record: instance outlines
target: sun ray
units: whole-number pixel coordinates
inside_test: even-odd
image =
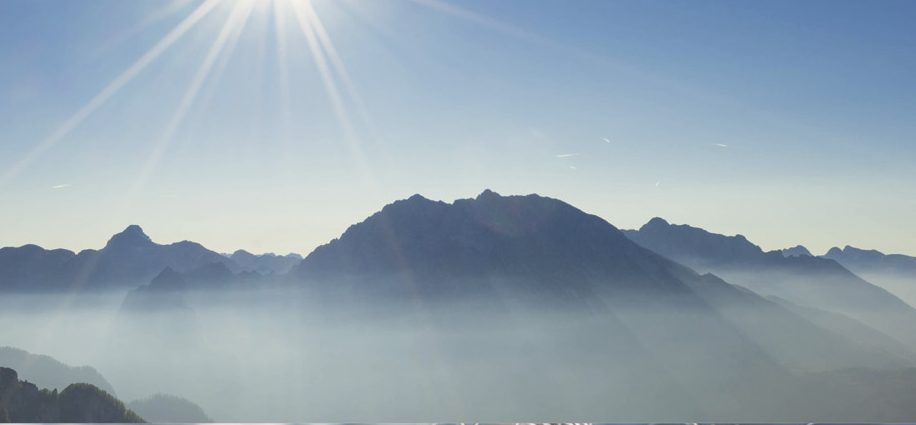
[[[219,56],[218,62],[215,64],[206,84],[206,88],[199,96],[199,104],[206,106],[218,88],[218,84],[235,51],[240,38],[250,20],[246,18],[241,24],[237,25],[226,43],[222,53]],[[243,0],[251,3],[254,6],[262,4],[259,0]]]
[[[300,29],[306,38],[309,50],[322,79],[325,90],[337,118],[341,126],[347,146],[363,178],[368,182],[372,182],[367,161],[363,154],[341,95],[333,76],[326,57],[311,20],[307,11],[307,0],[291,2],[293,14]]]
[[[291,102],[289,90],[289,81],[288,58],[286,38],[287,30],[286,24],[287,24],[286,18],[288,11],[287,7],[288,3],[283,1],[273,1],[272,6],[274,29],[274,33],[276,44],[277,67],[279,76],[280,97],[284,135],[288,136],[289,128],[291,121]]]
[[[63,139],[89,116],[97,110],[170,47],[178,40],[191,28],[219,4],[218,0],[208,0],[199,6],[148,51],[92,98],[61,125],[0,176],[0,188],[25,169],[45,152],[51,148]]]
[[[312,25],[318,40],[329,58],[330,63],[341,79],[344,89],[356,108],[360,117],[372,134],[376,133],[374,124],[363,101],[356,88],[344,63],[332,42],[331,38],[322,23],[311,2],[305,2],[305,11]]]
[[[148,14],[141,20],[134,25],[104,42],[95,49],[95,54],[100,55],[129,40],[155,24],[177,13],[191,2],[191,0],[170,0],[164,5]]]
[[[541,43],[546,43],[557,46],[555,42],[536,34],[485,15],[468,10],[455,5],[443,0],[411,0],[416,4],[445,13],[454,17],[466,20],[516,38],[529,41]]]
[[[164,153],[172,142],[175,133],[184,119],[211,71],[217,59],[233,33],[246,22],[253,8],[253,2],[237,2],[233,7],[213,44],[208,51],[201,65],[193,77],[165,129],[153,148],[142,168],[122,202],[122,208],[128,204],[132,196],[142,187],[159,164]]]

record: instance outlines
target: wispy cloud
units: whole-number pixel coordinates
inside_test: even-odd
[[[555,156],[558,158],[565,158],[574,157],[579,155],[579,153],[568,153],[564,154],[559,154]]]
[[[602,137],[601,140],[602,140],[606,143],[611,143],[611,140],[610,139],[606,137]]]
[[[660,185],[660,181],[656,181],[655,186],[655,187],[659,187]]]
[[[715,143],[714,146],[722,148],[727,148],[728,146],[728,145],[720,143]]]
[[[55,185],[50,188],[55,190],[67,188],[71,186],[70,184],[58,184],[60,185]]]

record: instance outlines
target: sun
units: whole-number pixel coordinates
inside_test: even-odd
[[[39,141],[22,157],[0,173],[0,188],[7,183],[67,136],[165,53],[174,47],[191,31],[203,27],[200,23],[206,19],[224,19],[217,26],[210,45],[204,47],[195,71],[172,112],[168,123],[161,131],[144,166],[140,169],[130,192],[137,192],[154,171],[195,102],[202,87],[213,75],[220,55],[230,55],[241,34],[247,31],[268,31],[267,27],[248,25],[252,14],[268,15],[274,32],[280,70],[285,70],[291,55],[306,55],[317,69],[323,90],[340,126],[342,138],[355,162],[365,175],[369,173],[353,123],[355,116],[367,128],[373,127],[369,114],[346,67],[316,9],[314,0],[202,0],[185,9],[186,0],[175,0],[154,15],[161,17],[175,13],[179,10],[188,10],[186,15],[153,45],[43,139]],[[484,16],[478,15],[453,5],[445,0],[405,0],[411,3],[504,32],[518,32]],[[323,2],[322,6],[334,7],[334,2]],[[198,57],[193,57],[188,66],[193,66]]]

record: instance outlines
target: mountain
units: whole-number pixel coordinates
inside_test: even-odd
[[[42,285],[56,277],[53,273],[75,257],[75,253],[63,249],[47,250],[36,245],[27,245],[19,247],[10,247],[0,248],[0,288],[14,290],[26,290]]]
[[[846,245],[843,249],[834,246],[822,257],[834,260],[866,279],[879,285],[905,300],[912,305],[916,305],[916,257],[899,254],[885,254],[879,251],[861,249]]]
[[[83,257],[83,261],[72,265],[67,271],[86,270],[87,276],[86,281],[95,286],[108,287],[114,286],[123,287],[132,287],[147,282],[167,267],[180,271],[186,271],[209,264],[225,262],[226,258],[194,242],[185,241],[164,245],[157,244],[148,237],[139,226],[131,225],[119,234],[114,235],[100,251],[83,251],[76,258]]]
[[[88,366],[73,367],[58,361],[49,356],[34,354],[12,347],[0,347],[0,367],[6,367],[19,371],[24,379],[35,383],[38,387],[61,390],[73,383],[86,383],[91,384],[111,394],[115,394],[114,390],[109,382],[96,370]]]
[[[848,245],[842,249],[835,247],[831,248],[823,257],[837,261],[855,272],[891,272],[916,276],[916,257],[909,256],[898,254],[885,254],[876,250],[868,250],[856,248]]]
[[[647,386],[633,400],[660,390],[653,382],[666,388],[666,393],[690,390],[685,399],[703,400],[702,406],[735,406],[732,417],[753,417],[750,411],[736,406],[806,408],[790,404],[792,386],[794,370],[862,365],[895,367],[906,364],[819,327],[782,306],[709,274],[701,275],[631,241],[624,233],[597,216],[587,214],[561,201],[534,195],[505,197],[486,190],[475,198],[446,203],[429,200],[418,195],[388,205],[362,222],[350,227],[337,239],[312,251],[291,273],[308,292],[308,298],[329,305],[357,305],[362,312],[373,308],[416,315],[423,323],[450,325],[465,318],[454,317],[454,312],[472,312],[490,328],[519,317],[529,326],[553,316],[597,319],[602,326],[584,340],[566,339],[567,346],[590,345],[592,351],[616,359],[591,372],[635,373],[603,377],[616,382],[643,382]],[[754,252],[736,240],[737,249],[721,249],[726,256]],[[576,364],[575,354],[570,352],[568,362]]]
[[[77,254],[64,250],[48,250],[32,245],[15,248],[0,248],[0,289],[19,291],[61,291],[117,289],[131,288],[147,283],[166,267],[184,272],[214,263],[224,264],[228,268],[236,267],[231,260],[194,242],[185,241],[164,245],[153,242],[139,226],[131,225],[111,238],[101,250],[83,250]]]
[[[183,272],[179,272],[168,266],[147,283],[129,291],[122,305],[122,312],[163,312],[168,310],[191,311],[186,299],[191,291],[213,291],[205,295],[209,298],[220,298],[219,290],[254,288],[262,287],[273,280],[271,276],[264,276],[256,272],[242,272],[238,274],[234,274],[225,263],[213,262]]]
[[[271,253],[256,255],[244,250],[237,250],[228,257],[230,258],[240,271],[256,272],[262,274],[285,274],[292,268],[302,260],[302,256],[298,254],[292,253],[285,255],[278,255]]]
[[[108,422],[126,423],[133,422],[144,422],[141,418],[108,393],[92,385],[83,383],[71,384],[61,391],[42,389],[31,383],[19,380],[17,372],[12,369],[0,367],[0,422],[67,422],[71,423]]]
[[[852,273],[834,260],[809,256],[785,256],[779,251],[765,252],[742,235],[728,236],[712,233],[702,229],[685,225],[673,225],[660,218],[654,218],[639,229],[626,231],[627,236],[640,245],[701,272],[711,272],[732,283],[746,287],[762,295],[782,298],[799,305],[844,314],[916,347],[916,336],[911,331],[916,324],[916,311],[898,297]]]
[[[149,312],[155,312],[171,310],[191,311],[184,300],[184,293],[188,288],[188,284],[184,276],[171,268],[167,267],[147,284],[139,286],[128,293],[122,305],[122,311],[127,311],[132,313]]]
[[[192,402],[183,398],[166,394],[156,394],[147,398],[139,400],[135,400],[128,403],[128,408],[147,420],[155,422],[166,423],[190,423],[213,422],[199,406]]]
[[[797,245],[797,246],[781,250],[782,254],[787,257],[798,256],[805,256],[809,257],[813,256],[809,250],[805,247],[801,245]]]

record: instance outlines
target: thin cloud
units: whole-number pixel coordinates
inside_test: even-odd
[[[579,153],[569,153],[565,154],[559,154],[555,156],[558,158],[565,158],[574,157],[579,155]]]
[[[659,187],[660,185],[660,181],[658,181],[655,183],[655,187]]]
[[[728,146],[728,145],[720,143],[715,143],[714,146],[722,148],[727,148]]]
[[[60,185],[55,185],[50,188],[56,190],[60,189],[62,189],[72,186],[69,184],[58,184]]]
[[[602,140],[606,143],[611,143],[611,140],[610,139],[606,137],[602,137],[601,140]]]

